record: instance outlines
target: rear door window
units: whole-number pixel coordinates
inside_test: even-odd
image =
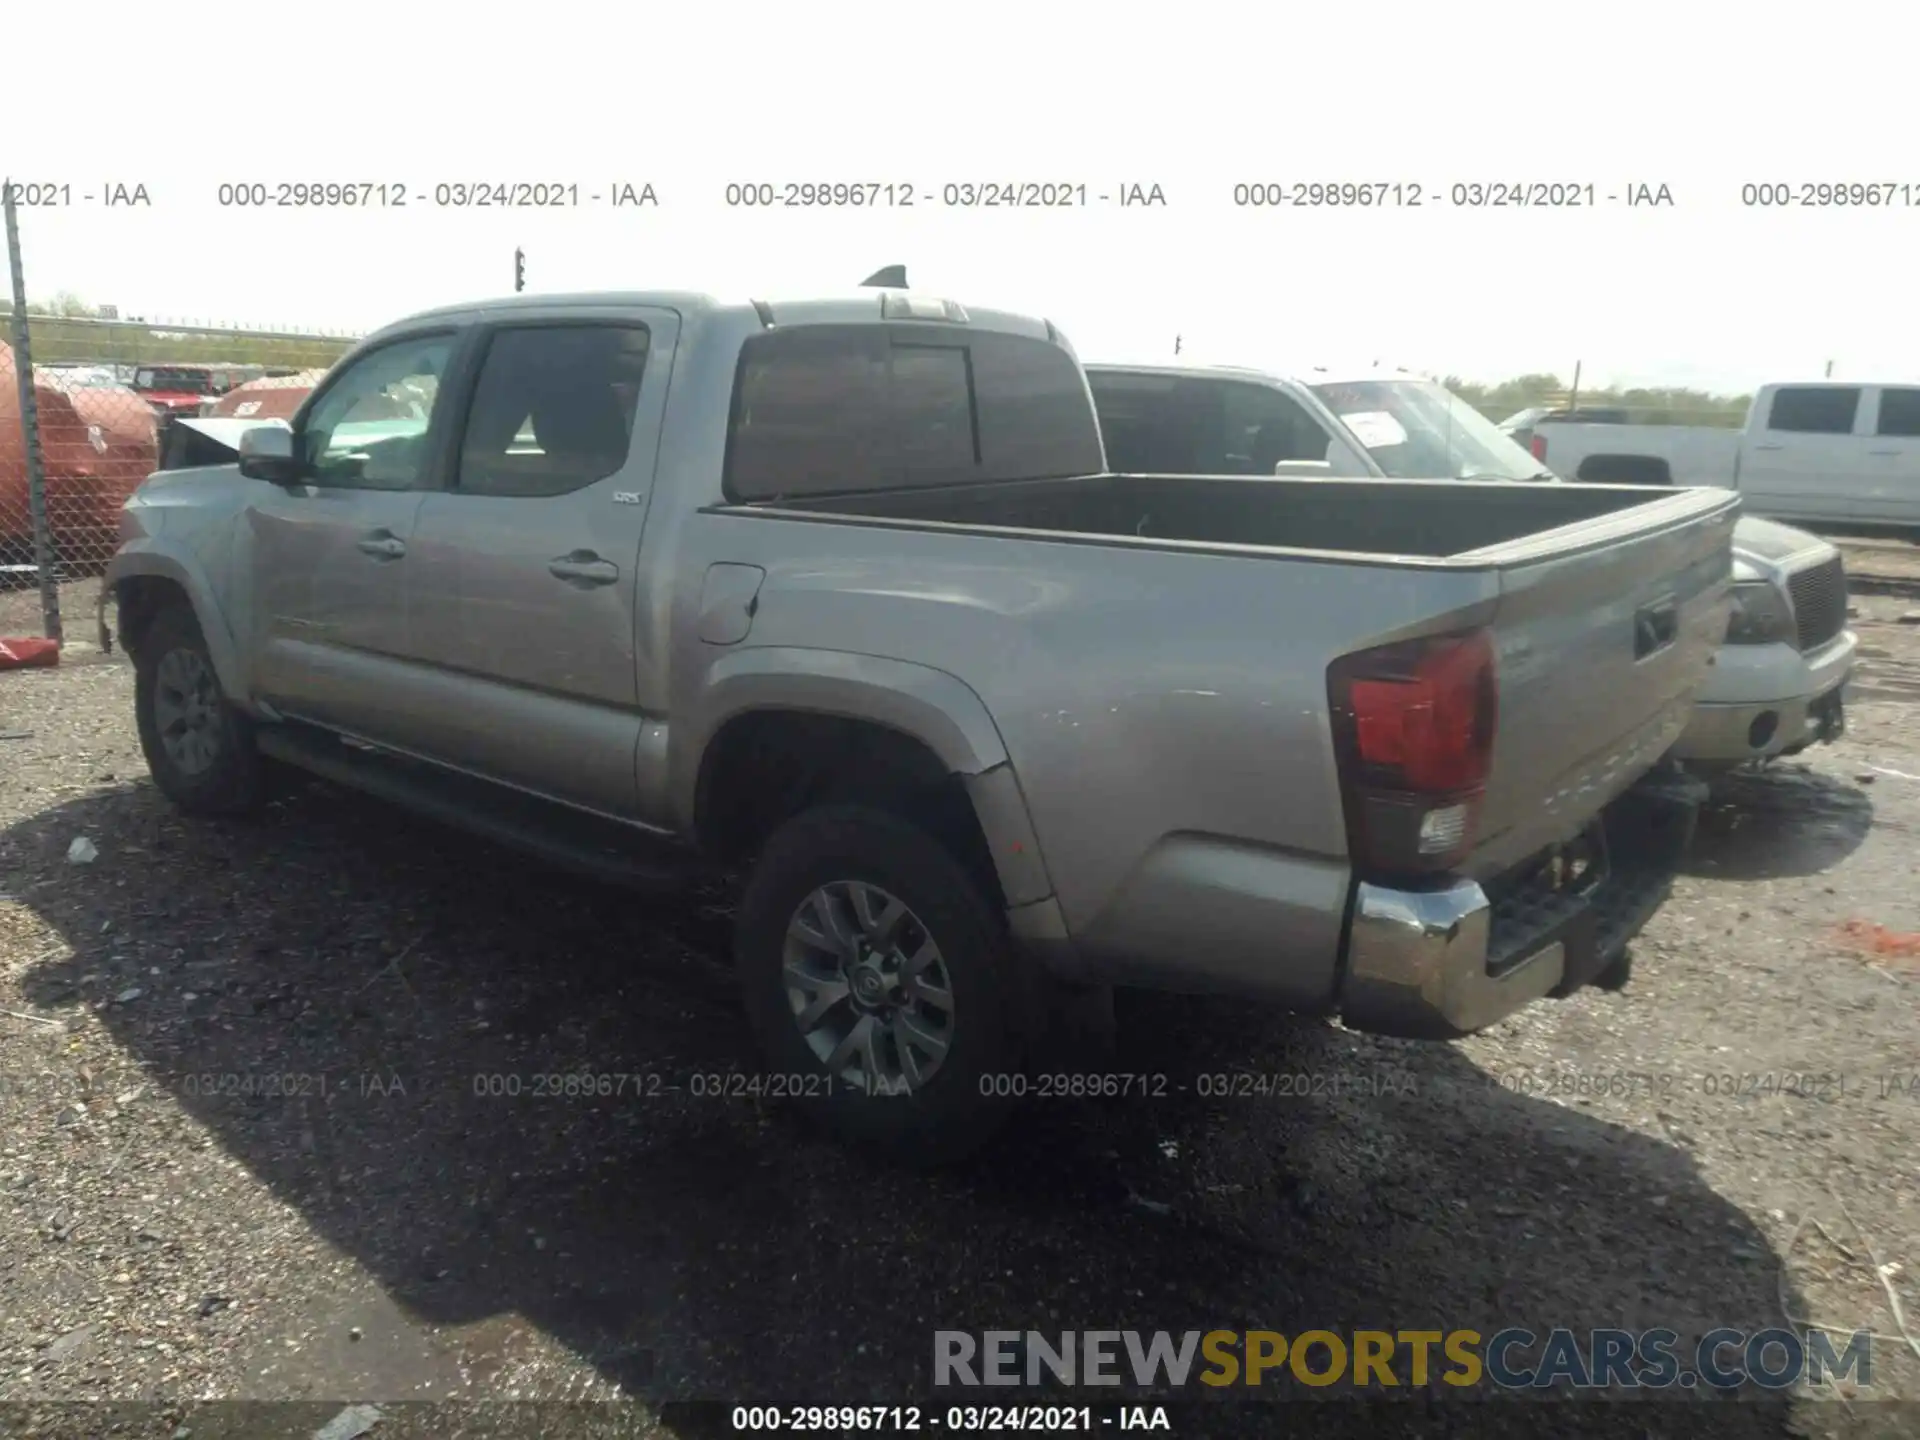
[[[867,325],[775,329],[755,337],[743,347],[730,426],[724,493],[737,502],[970,481],[1025,479],[1096,473],[1103,467],[1099,433],[1080,370],[1068,352],[1046,341],[939,326]]]
[[[1173,376],[1094,371],[1087,377],[1095,402],[1109,467],[1126,474],[1182,474],[1189,464],[1207,416],[1179,403],[1180,382]]]
[[[1816,386],[1782,387],[1774,393],[1767,420],[1767,429],[1778,432],[1808,434],[1845,435],[1852,433],[1862,393],[1859,387]]]
[[[1151,373],[1095,372],[1090,378],[1110,466],[1122,473],[1200,475],[1272,475],[1282,461],[1325,461],[1328,455],[1331,435],[1295,398],[1271,386],[1216,378]]]
[[[1219,468],[1206,473],[1271,475],[1280,462],[1327,460],[1330,436],[1303,406],[1282,391],[1263,385],[1232,383],[1224,386]]]
[[[1898,387],[1889,386],[1882,389],[1876,434],[1881,437],[1920,438],[1920,388]]]

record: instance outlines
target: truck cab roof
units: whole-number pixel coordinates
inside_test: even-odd
[[[1192,376],[1237,378],[1252,381],[1277,381],[1283,378],[1275,372],[1249,367],[1214,364],[1176,362],[1132,363],[1108,361],[1085,363],[1084,368],[1090,373],[1149,373],[1175,378]]]
[[[672,290],[579,292],[559,294],[518,294],[447,305],[415,313],[380,329],[376,335],[398,332],[437,320],[509,317],[518,312],[564,309],[660,308],[673,310],[685,319],[716,318],[752,319],[764,327],[936,320],[981,330],[1062,341],[1061,333],[1046,319],[1001,310],[980,308],[917,290],[869,288],[845,292],[771,299]]]

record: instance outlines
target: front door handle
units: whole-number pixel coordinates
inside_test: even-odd
[[[1769,452],[1775,452],[1783,450],[1785,446],[1779,443],[1765,443],[1763,444],[1757,444],[1753,447],[1756,451]]]
[[[618,566],[590,551],[577,551],[550,561],[548,568],[551,575],[579,588],[599,587],[615,583],[619,578],[620,572]]]
[[[1892,457],[1897,456],[1903,453],[1900,449],[1895,448],[1893,449],[1877,449],[1868,451],[1869,455],[1877,457]]]
[[[403,541],[387,532],[380,532],[358,541],[358,548],[364,553],[379,559],[397,559],[406,555],[407,547]]]

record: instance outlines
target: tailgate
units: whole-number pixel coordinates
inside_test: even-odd
[[[1457,557],[1493,562],[1500,572],[1500,598],[1492,625],[1498,649],[1498,717],[1492,769],[1481,814],[1480,839],[1467,870],[1475,879],[1494,875],[1546,845],[1569,838],[1667,751],[1679,735],[1726,631],[1737,496],[1723,489],[1650,490],[1647,504]]]

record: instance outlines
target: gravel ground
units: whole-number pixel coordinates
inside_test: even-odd
[[[41,600],[37,584],[16,575],[0,577],[0,636],[39,636],[46,633]],[[67,641],[92,642],[95,638],[95,627],[101,584],[97,575],[66,581],[58,589],[64,636]]]
[[[1880,1333],[1871,1392],[1848,1383],[1790,1404],[1713,1404],[1691,1394],[1644,1405],[1480,1405],[1460,1433],[1606,1433],[1915,1434],[1920,1424],[1920,1361],[1900,1342],[1889,1291],[1920,1326],[1920,886],[1920,628],[1894,623],[1913,600],[1860,599],[1865,655],[1844,743],[1720,788],[1677,894],[1644,935],[1629,989],[1543,1005],[1459,1045],[1398,1045],[1239,1006],[1157,998],[1124,1006],[1121,1069],[1168,1077],[1161,1098],[1033,1103],[1002,1146],[964,1170],[926,1179],[855,1159],[750,1099],[696,1095],[693,1077],[739,1071],[750,1059],[725,966],[725,895],[653,903],[579,883],[351,796],[314,785],[246,824],[192,823],[169,810],[144,778],[124,661],[80,652],[59,668],[0,679],[0,754],[0,1378],[0,1434],[311,1435],[349,1400],[388,1406],[374,1437],[540,1433],[717,1434],[710,1421],[648,1408],[432,1412],[398,1402],[705,1398],[772,1403],[927,1403],[932,1329],[1497,1328],[1764,1329],[1788,1315]],[[1299,1410],[1193,1407],[1179,1434],[1280,1434]],[[1201,1098],[1197,1075],[1311,1075],[1311,1096]],[[619,1097],[536,1096],[544,1074],[629,1076]],[[99,850],[90,864],[67,859],[80,836]]]

